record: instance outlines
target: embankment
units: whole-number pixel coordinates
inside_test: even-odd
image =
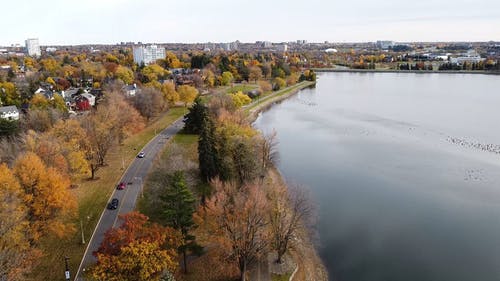
[[[295,85],[276,92],[271,94],[256,101],[248,105],[244,109],[248,115],[248,119],[251,123],[257,119],[259,113],[270,108],[274,104],[281,101],[286,99],[291,96],[297,93],[301,90],[305,88],[310,87],[316,84],[316,82],[307,81],[303,81]]]

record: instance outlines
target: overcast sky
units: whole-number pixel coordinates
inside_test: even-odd
[[[164,0],[22,0],[18,1],[5,1],[1,4],[3,25],[0,31],[0,45],[23,44],[26,38],[39,38],[41,45],[62,44],[113,43],[124,41],[160,42],[226,42],[238,40],[242,42],[267,41],[279,42],[303,39],[312,42],[357,42],[383,40],[405,41],[500,41],[500,0],[494,0],[353,0]]]

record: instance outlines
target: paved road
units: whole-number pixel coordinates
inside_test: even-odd
[[[147,175],[152,165],[155,158],[163,149],[168,139],[180,131],[183,126],[182,118],[176,121],[151,140],[143,149],[136,152],[145,151],[145,158],[137,158],[132,162],[123,175],[120,181],[126,183],[126,188],[123,190],[114,190],[109,201],[113,198],[119,199],[119,207],[115,210],[104,209],[100,219],[89,242],[85,253],[74,280],[85,280],[82,276],[85,269],[94,264],[96,260],[92,253],[97,250],[103,239],[106,231],[111,228],[119,226],[120,222],[117,215],[128,213],[135,209],[137,198],[141,195],[143,186],[143,180]]]

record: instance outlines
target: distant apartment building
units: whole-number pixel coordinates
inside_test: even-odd
[[[142,64],[143,63],[147,65],[155,62],[159,59],[165,59],[166,55],[165,50],[165,48],[156,46],[157,45],[150,45],[146,46],[133,47],[133,52],[134,62],[138,64]]]
[[[376,44],[377,48],[385,50],[390,49],[388,48],[395,46],[394,41],[386,41],[380,40],[376,42]]]
[[[307,40],[296,40],[296,43],[299,45],[303,45],[307,44]]]
[[[281,45],[277,45],[277,51],[280,52],[287,52],[288,50],[288,45],[286,44],[279,44]]]
[[[238,50],[238,41],[234,41],[236,42],[226,43],[221,43],[220,47],[225,51],[234,51]]]
[[[31,39],[27,39],[25,42],[26,51],[28,55],[29,56],[33,57],[37,57],[41,55],[41,51],[39,43],[39,41],[37,38],[33,38]]]

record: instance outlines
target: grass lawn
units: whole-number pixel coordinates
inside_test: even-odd
[[[291,274],[282,275],[272,274],[271,275],[271,280],[274,281],[289,281],[289,280],[291,276]]]
[[[240,91],[244,93],[251,90],[258,88],[259,86],[255,84],[239,84],[232,87],[228,87],[227,92],[228,93],[234,93]]]
[[[135,157],[139,150],[153,138],[156,134],[179,118],[184,115],[186,109],[182,108],[173,108],[149,125],[140,133],[125,140],[122,145],[117,145],[109,151],[106,162],[108,165],[99,169],[96,174],[97,180],[92,181],[85,179],[74,183],[78,185],[73,191],[78,201],[78,210],[80,215],[78,219],[73,222],[77,230],[66,239],[59,239],[52,237],[48,237],[41,242],[42,248],[45,255],[40,261],[40,265],[35,269],[31,277],[34,280],[64,280],[64,255],[69,257],[71,277],[73,277],[77,270],[86,247],[82,243],[81,228],[82,226],[86,243],[89,240],[100,216],[111,194],[124,171]]]
[[[149,176],[158,170],[161,162],[179,161],[177,157],[180,152],[182,155],[182,159],[186,161],[190,161],[197,164],[198,162],[198,153],[197,149],[198,139],[198,135],[178,133],[172,139],[170,145],[166,146],[160,157],[154,165],[151,172],[145,182],[144,189],[144,197],[139,199],[137,209],[142,213],[146,215],[154,222],[163,223],[160,215],[161,211],[161,206],[153,202],[152,198],[157,198],[159,194],[155,194],[159,191],[152,187],[152,182]],[[185,170],[185,175],[187,176],[191,173],[196,173],[193,177],[197,177],[197,171]],[[167,172],[173,172],[172,170]]]

